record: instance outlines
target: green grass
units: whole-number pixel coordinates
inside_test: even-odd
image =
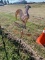
[[[0,24],[4,25],[8,25],[15,21],[15,17],[10,14],[6,13],[0,13]]]
[[[7,60],[7,59],[8,56],[8,60],[22,60],[22,59],[24,60],[28,60],[29,56],[30,55],[28,55],[22,51],[20,49],[20,55],[18,55],[18,43],[16,47],[16,43],[14,46],[13,42],[11,42],[6,38],[4,38],[5,45],[5,48],[4,50],[4,48],[3,42],[0,35],[0,45],[1,45],[2,42],[2,46],[0,46],[0,55],[0,60]],[[7,53],[7,57],[6,56],[5,49]]]
[[[29,37],[25,35],[22,38],[28,44],[31,46],[32,46],[33,49],[37,52],[38,55],[40,55],[45,58],[45,48],[39,45],[36,43],[36,40],[38,37],[42,33],[42,30],[44,29],[45,25],[36,24],[32,22],[27,22],[27,32],[29,30],[29,33],[31,33],[31,36]],[[12,14],[7,14],[7,13],[0,13],[0,23],[2,26],[5,26],[7,30],[10,30],[12,34],[14,34],[16,36],[20,38],[20,34],[16,34],[13,31],[16,29],[20,32],[22,29],[21,27],[20,28],[14,25],[13,23],[14,23],[14,21],[16,21],[15,18]],[[6,43],[6,49],[8,53],[8,58],[9,58],[9,60],[13,59],[14,56],[14,59],[16,59],[16,60],[20,60],[20,56],[18,56],[16,53],[15,54],[12,54],[13,50],[15,50],[15,48],[18,48],[14,46],[14,44],[12,44],[12,42],[10,42],[7,39],[5,39],[5,43]],[[23,52],[20,52],[20,54],[22,55],[22,58],[21,59],[24,58],[24,60],[26,60],[27,59],[27,55],[24,54]],[[3,57],[5,56],[5,53],[4,50],[2,50],[0,53],[1,53],[0,56],[1,58],[0,59],[3,59]],[[3,43],[1,49],[3,49]],[[0,38],[0,41],[2,42],[1,38]],[[6,58],[4,58],[4,60],[6,60]],[[8,27],[11,26],[11,28]],[[25,56],[25,58],[24,57]],[[22,55],[23,54],[23,55]],[[24,56],[23,55],[24,55]]]
[[[4,38],[4,40],[6,47],[5,45],[8,57],[8,60],[19,60],[23,59],[24,60],[28,59],[29,56],[26,54],[22,52],[24,51],[21,52],[20,50],[20,56],[18,56],[17,52],[14,52],[19,48],[15,46],[12,42],[8,41],[8,39]],[[8,27],[9,25],[15,21],[15,17],[10,14],[2,13],[0,13],[0,24],[3,26]],[[3,44],[3,42],[1,38],[3,37],[1,35],[0,38],[0,60],[7,60],[5,50]],[[6,27],[6,29],[7,29],[7,28]]]

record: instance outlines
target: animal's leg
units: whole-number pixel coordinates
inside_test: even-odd
[[[25,28],[26,30],[26,26],[27,20],[25,20]]]
[[[24,22],[22,19],[23,25],[23,26],[26,30],[26,22],[28,21],[24,20]]]
[[[24,26],[26,30],[26,23],[24,23]]]

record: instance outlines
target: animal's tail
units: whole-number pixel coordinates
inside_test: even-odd
[[[18,9],[15,13],[15,17],[17,21],[17,15],[19,14],[21,17],[23,13],[21,9]]]

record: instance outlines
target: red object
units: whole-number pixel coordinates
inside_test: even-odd
[[[45,45],[45,30],[43,30],[43,33],[37,38],[36,42],[41,45]]]

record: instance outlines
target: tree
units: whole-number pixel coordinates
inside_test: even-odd
[[[9,0],[7,0],[7,4],[9,4]]]
[[[4,4],[6,5],[7,4],[6,0],[4,0]]]
[[[3,0],[0,0],[0,3],[3,3]]]
[[[27,2],[28,1],[22,0],[21,3],[26,4]]]

